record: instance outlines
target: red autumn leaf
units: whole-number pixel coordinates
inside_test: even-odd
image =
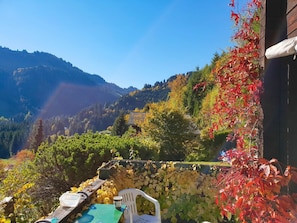
[[[244,197],[240,197],[237,201],[235,206],[237,207],[235,208],[240,208],[242,205],[244,199],[242,198]]]
[[[195,85],[194,84],[193,90],[197,90],[202,89],[200,90],[205,91],[206,86],[206,82],[201,82],[199,83]]]
[[[233,10],[231,13],[231,17],[235,22],[236,26],[238,23],[240,18],[238,14],[236,12],[235,14]]]
[[[270,174],[270,166],[265,164],[261,164],[263,165],[260,165],[259,170],[262,171],[263,171],[263,172],[267,178]]]
[[[234,0],[230,0],[232,1],[228,4],[232,7],[236,6],[235,5]]]
[[[225,192],[222,192],[220,198],[223,202],[224,201],[227,200],[227,196],[226,196]]]

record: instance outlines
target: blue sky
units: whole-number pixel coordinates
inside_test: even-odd
[[[231,38],[234,32],[233,23],[230,18],[229,0],[0,0],[0,45],[15,50],[26,50],[30,52],[38,51],[51,53],[88,73],[101,75],[107,82],[114,83],[121,87],[133,86],[140,89],[146,84],[153,84],[157,81],[167,80],[170,76],[195,70],[197,66],[202,68],[210,62],[216,52],[220,53],[232,46]],[[239,0],[239,7],[245,6],[246,0]]]

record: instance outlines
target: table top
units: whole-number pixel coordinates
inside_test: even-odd
[[[92,204],[89,208],[89,209],[83,212],[81,217],[80,217],[73,223],[118,223],[123,213],[123,211],[119,210],[117,210],[113,204]],[[122,210],[126,209],[123,205]]]

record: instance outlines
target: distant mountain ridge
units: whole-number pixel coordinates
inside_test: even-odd
[[[60,58],[48,53],[39,52],[29,53],[25,50],[21,51],[14,51],[0,46],[0,116],[13,117],[30,112],[43,118],[47,118],[60,115],[74,115],[84,108],[96,104],[101,104],[112,103],[122,96],[137,89],[132,87],[125,89],[121,88],[115,84],[106,82],[103,78],[98,75],[91,74],[84,72],[78,68]]]

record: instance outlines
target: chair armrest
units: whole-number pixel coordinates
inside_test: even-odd
[[[160,205],[158,201],[159,200],[157,200],[144,192],[142,192],[141,195],[145,198],[151,202],[155,205],[155,214],[160,220],[161,218],[161,216]]]

